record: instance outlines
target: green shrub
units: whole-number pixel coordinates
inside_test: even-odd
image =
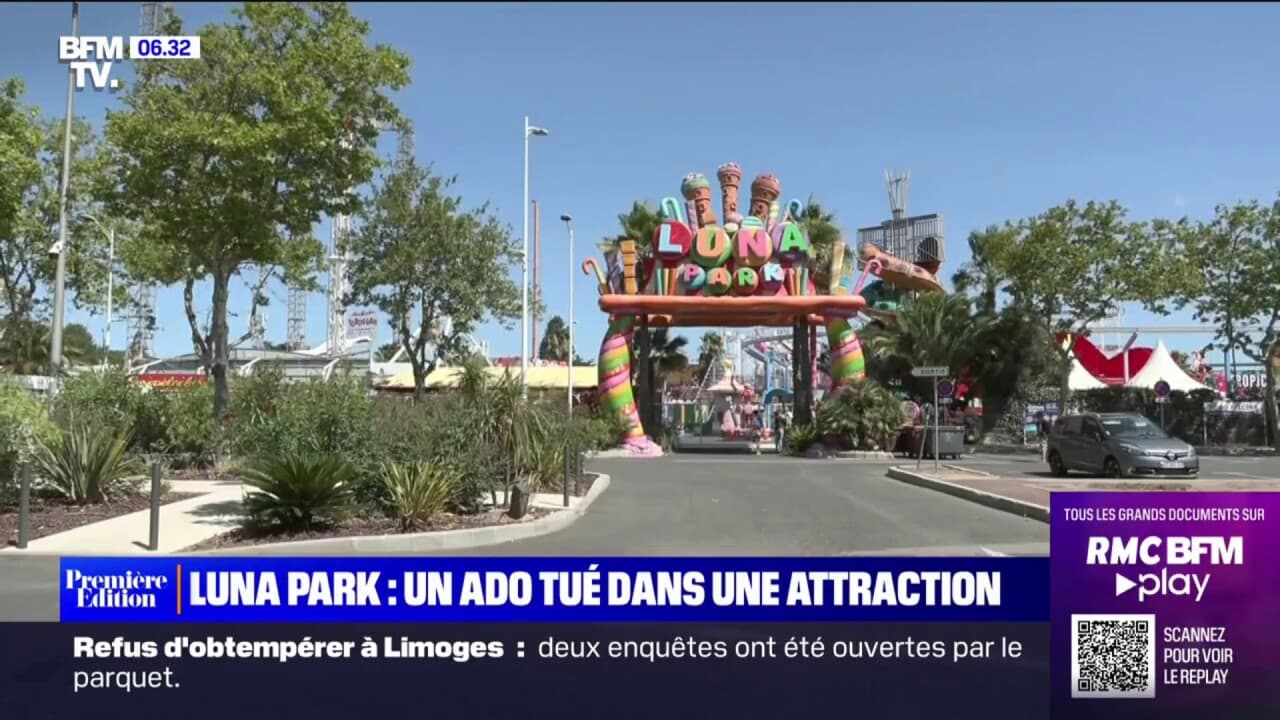
[[[846,448],[866,448],[887,446],[889,438],[905,421],[900,401],[888,390],[874,381],[868,379],[839,387],[819,405],[816,420],[817,431],[821,436],[838,438]]]
[[[69,377],[58,394],[54,409],[54,418],[62,428],[70,428],[80,423],[130,432],[130,452],[167,452],[169,448],[169,423],[166,415],[165,401],[161,394],[145,388],[121,370],[110,370],[101,373],[89,372]]]
[[[393,516],[400,520],[402,531],[408,531],[451,507],[455,502],[460,485],[458,477],[452,469],[442,464],[429,461],[420,461],[412,464],[390,463],[385,470],[384,481]]]
[[[167,452],[190,456],[202,464],[212,461],[216,457],[220,438],[220,425],[213,413],[213,386],[208,383],[190,383],[161,394],[168,426]]]
[[[385,500],[380,473],[386,458],[382,456],[374,422],[373,403],[363,382],[348,378],[340,378],[285,384],[277,372],[271,371],[238,386],[232,401],[231,449],[240,458],[280,457],[304,455],[334,455],[342,457],[355,473],[351,487],[357,502],[370,508],[380,508]]]
[[[23,387],[11,384],[0,379],[0,507],[17,501],[17,474],[20,464],[29,459],[39,444],[48,442],[56,436],[56,428],[48,417],[48,410],[38,397]]]
[[[137,468],[127,453],[131,438],[127,431],[123,432],[107,427],[77,422],[70,427],[56,434],[52,440],[38,445],[34,455],[36,470],[42,482],[42,486],[79,505],[104,502],[136,490]]]
[[[257,525],[288,530],[308,530],[319,520],[325,521],[339,519],[350,507],[352,486],[357,474],[351,464],[336,456],[310,453],[300,453],[267,457],[251,462],[243,473],[244,482],[253,489],[246,495],[245,505],[248,516]]]
[[[818,429],[812,425],[802,425],[788,428],[784,436],[785,452],[791,455],[803,455],[818,441]]]

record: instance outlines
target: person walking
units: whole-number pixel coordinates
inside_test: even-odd
[[[785,438],[790,419],[786,406],[779,405],[773,413],[773,428],[775,437],[776,449],[779,455],[786,453]]]
[[[1037,422],[1037,433],[1042,461],[1047,460],[1047,438],[1051,428],[1051,424],[1047,416],[1042,412],[1038,412],[1036,416]]]

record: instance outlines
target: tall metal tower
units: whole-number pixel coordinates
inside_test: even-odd
[[[156,319],[156,310],[158,289],[156,283],[146,283],[133,287],[130,292],[131,313],[126,317],[128,342],[127,357],[129,361],[155,357],[154,339],[157,330]],[[140,19],[139,34],[143,36],[152,36],[157,34],[159,26],[167,9],[167,3],[159,2],[141,2],[140,7]]]
[[[287,347],[291,350],[300,350],[306,348],[306,317],[307,289],[292,283],[288,288],[287,303]]]
[[[939,265],[945,261],[943,219],[941,215],[936,213],[911,217],[907,216],[910,182],[910,172],[896,173],[890,171],[885,174],[886,186],[890,203],[891,217],[878,225],[857,229],[859,245],[872,244],[903,260],[925,267],[935,273]]]
[[[328,353],[332,358],[341,355],[345,348],[346,312],[345,297],[350,288],[348,280],[348,271],[353,258],[349,246],[348,239],[353,229],[352,218],[347,214],[333,216],[331,226],[330,253],[328,259],[329,284],[328,289],[328,324],[327,347]],[[399,127],[380,122],[375,125],[379,132],[396,132],[398,136],[396,165],[401,166],[413,157],[413,132],[410,126]],[[349,124],[348,131],[340,141],[348,150],[354,141],[354,121]],[[290,306],[293,307],[292,288]],[[292,312],[289,322],[293,322]]]

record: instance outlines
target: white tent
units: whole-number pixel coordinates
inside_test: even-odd
[[[1085,391],[1105,388],[1109,386],[1099,380],[1086,369],[1081,364],[1077,358],[1072,354],[1071,361],[1072,365],[1068,381],[1069,387],[1072,391]]]
[[[1125,385],[1125,387],[1152,389],[1162,380],[1168,384],[1171,390],[1187,392],[1207,388],[1204,384],[1189,376],[1172,357],[1163,342],[1159,341],[1147,362]]]

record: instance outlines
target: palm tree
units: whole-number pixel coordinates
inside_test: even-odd
[[[810,263],[812,280],[820,292],[828,285],[831,275],[831,264],[833,256],[833,248],[838,244],[844,242],[841,231],[835,222],[834,215],[823,208],[814,197],[810,196],[796,221],[800,224],[811,245]]]
[[[974,338],[985,337],[987,319],[973,316],[968,299],[963,296],[940,293],[928,293],[922,295],[898,314],[896,321],[870,338],[869,344],[878,361],[889,363],[899,371],[919,366],[945,366],[957,373],[974,359]]]
[[[672,337],[665,326],[650,330],[649,350],[651,360],[654,364],[656,374],[664,379],[669,375],[681,372],[688,366],[689,360],[684,349],[687,344],[687,339],[679,335]]]
[[[689,361],[684,351],[687,341],[683,336],[670,337],[668,327],[649,329],[649,357],[653,367],[655,381],[666,382],[667,376],[678,373],[688,366]],[[631,343],[632,356],[631,369],[633,383],[637,381],[640,366],[635,355],[636,342]]]
[[[652,243],[655,232],[664,219],[658,210],[644,201],[635,201],[630,211],[618,216],[620,227],[622,232],[615,240],[629,239],[635,241],[638,255],[650,255],[652,251]]]

